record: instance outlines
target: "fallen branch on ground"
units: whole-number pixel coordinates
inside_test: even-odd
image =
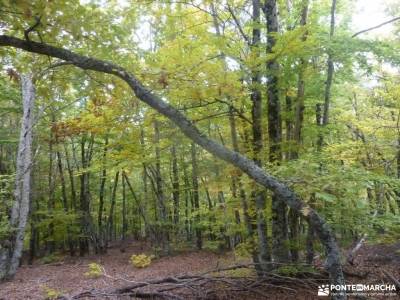
[[[257,276],[256,271],[254,274],[238,275],[232,274],[231,271],[239,269],[243,269],[254,270],[254,264],[241,264],[212,270],[198,274],[186,274],[173,277],[169,277],[137,282],[109,275],[104,271],[104,276],[111,279],[122,280],[131,284],[122,287],[106,290],[100,290],[94,289],[76,294],[71,296],[65,294],[57,299],[65,300],[93,298],[98,299],[116,296],[125,296],[143,299],[155,299],[178,300],[191,298],[198,299],[196,298],[207,299],[221,293],[228,295],[232,293],[245,293],[249,295],[265,296],[267,291],[273,288],[293,296],[297,294],[297,289],[305,289],[313,292],[318,285],[320,280],[326,281],[327,277],[322,274],[309,272],[306,278],[302,277],[291,277],[272,272],[265,272],[262,277]]]
[[[397,290],[399,294],[400,292],[400,281],[395,278],[394,276],[384,269],[382,271],[386,278],[390,280],[396,287],[396,291]]]
[[[365,242],[367,237],[367,233],[365,233],[356,245],[349,253],[346,260],[350,265],[354,265],[354,261],[356,252],[360,249]]]

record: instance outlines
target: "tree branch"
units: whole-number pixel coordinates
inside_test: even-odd
[[[352,35],[352,39],[353,38],[359,35],[372,30],[379,28],[383,26],[394,22],[400,20],[400,17],[396,17],[392,19],[388,21],[387,21],[375,26],[362,30]]]
[[[252,44],[250,39],[245,33],[242,27],[233,10],[229,4],[227,6],[228,10],[232,17],[241,35],[244,39],[248,45],[250,45]]]
[[[41,21],[41,17],[39,16],[35,16],[35,23],[27,29],[24,32],[24,36],[27,41],[30,41],[29,37],[29,33],[33,31],[39,26]]]

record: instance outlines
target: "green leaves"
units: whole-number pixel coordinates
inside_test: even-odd
[[[315,195],[317,198],[324,201],[333,203],[334,202],[338,199],[337,198],[335,195],[323,192],[316,192]]]

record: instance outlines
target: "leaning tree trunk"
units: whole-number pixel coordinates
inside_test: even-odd
[[[221,145],[210,139],[203,133],[188,119],[179,111],[147,88],[132,74],[128,72],[123,68],[110,62],[100,60],[80,55],[65,49],[31,41],[27,41],[4,35],[0,35],[0,46],[9,46],[31,52],[58,58],[67,61],[72,64],[83,69],[92,70],[117,76],[126,82],[132,90],[137,98],[151,107],[174,123],[187,137],[210,153],[240,169],[259,184],[275,193],[281,201],[295,210],[310,223],[324,247],[327,255],[325,267],[330,275],[330,283],[336,285],[344,285],[345,281],[340,260],[340,253],[333,233],[330,227],[320,215],[308,205],[295,193],[285,184],[259,167],[250,159]],[[342,291],[333,297],[333,299],[346,299],[346,291]]]
[[[13,277],[19,265],[22,252],[25,232],[29,211],[30,204],[31,182],[32,150],[31,152],[32,140],[33,112],[35,99],[35,90],[31,75],[22,75],[21,80],[23,109],[23,113],[17,157],[16,172],[15,190],[14,194],[15,198],[12,209],[10,221],[10,230],[9,234],[4,240],[0,242],[0,280],[8,279]]]

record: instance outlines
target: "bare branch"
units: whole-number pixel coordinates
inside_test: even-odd
[[[29,37],[29,33],[33,31],[40,25],[41,21],[41,17],[39,16],[35,16],[35,23],[27,29],[24,32],[24,36],[27,41],[30,41]]]
[[[383,26],[394,22],[400,20],[400,17],[396,17],[392,19],[388,21],[387,21],[375,26],[362,30],[352,35],[352,39],[353,38],[359,35],[372,30],[379,28]]]
[[[245,33],[242,27],[233,10],[229,4],[227,6],[228,10],[230,13],[241,35],[244,39],[248,45],[251,45],[251,41],[250,39]]]

